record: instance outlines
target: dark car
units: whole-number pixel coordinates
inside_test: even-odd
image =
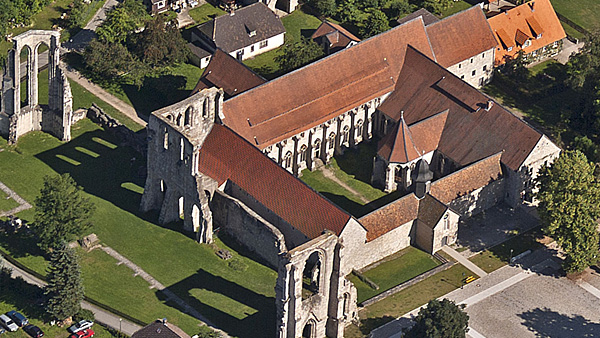
[[[23,327],[23,330],[32,337],[35,338],[39,338],[44,336],[44,334],[42,330],[38,327],[34,325],[30,324]]]
[[[20,313],[13,310],[14,311],[10,311],[6,314],[20,327],[22,327],[28,324],[29,324],[29,322],[27,318],[23,315]]]

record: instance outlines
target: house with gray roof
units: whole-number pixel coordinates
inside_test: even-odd
[[[221,16],[195,27],[191,32],[192,42],[201,47],[212,54],[218,47],[240,61],[248,59],[283,45],[284,41],[285,29],[279,17],[262,2],[258,2]]]

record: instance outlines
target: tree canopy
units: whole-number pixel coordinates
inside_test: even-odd
[[[295,41],[290,43],[286,43],[282,48],[280,54],[275,57],[275,62],[277,62],[282,70],[287,72],[301,67],[302,66],[314,61],[324,55],[324,53],[321,47],[315,42],[308,38],[302,37],[301,41]]]
[[[64,174],[59,176],[46,176],[40,194],[35,201],[35,219],[34,228],[39,238],[38,245],[44,250],[48,251],[54,248],[61,246],[63,242],[71,240],[78,236],[82,235],[84,230],[91,226],[90,218],[95,208],[90,200],[82,196],[81,189],[70,176],[69,174]]]
[[[46,306],[46,311],[51,317],[61,321],[76,315],[81,309],[80,305],[84,295],[84,290],[82,285],[80,269],[78,259],[74,250],[70,248],[64,243],[54,250],[51,256],[49,272],[47,276],[48,284],[45,289],[45,293],[48,298]]]
[[[446,299],[440,300],[431,300],[426,307],[422,308],[415,319],[416,324],[403,334],[403,338],[465,338],[468,327],[469,316],[463,310],[465,305],[456,305],[453,301]]]
[[[365,13],[369,16],[361,23],[359,32],[362,37],[366,38],[377,35],[390,29],[388,17],[380,10],[376,9],[368,9]]]
[[[549,166],[542,168],[537,178],[539,189],[537,196],[539,203],[538,210],[545,233],[555,239],[565,253],[566,257],[563,266],[566,272],[579,272],[598,261],[599,240],[598,227],[598,220],[600,216],[600,184],[598,178],[595,174],[595,165],[589,162],[582,152],[576,151],[565,151]]]

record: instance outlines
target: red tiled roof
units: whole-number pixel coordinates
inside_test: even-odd
[[[404,110],[404,119],[410,125],[448,109],[448,116],[437,148],[460,165],[464,166],[504,150],[501,161],[516,172],[542,136],[527,124],[495,102],[489,111],[484,108],[490,98],[461,80],[442,67],[414,49],[409,47],[406,52],[404,64],[393,93],[384,101],[379,110],[397,122],[400,118],[400,112]]]
[[[417,218],[419,207],[419,201],[414,194],[411,193],[368,214],[359,219],[360,224],[367,230],[367,241],[371,241],[392,230],[408,222]]]
[[[441,178],[436,181],[432,182],[431,187],[430,194],[443,203],[447,204],[454,200],[482,187],[499,178],[502,174],[500,160],[502,153],[497,153],[481,160],[447,176]]]
[[[436,61],[444,67],[449,67],[488,50],[495,48],[497,43],[493,33],[480,6],[476,5],[468,9],[460,12],[437,22],[430,24],[426,27],[427,33],[433,49]]]
[[[505,44],[497,48],[495,56],[495,65],[502,65],[507,59],[513,58],[521,49],[527,54],[564,38],[566,35],[562,26],[549,0],[534,0],[508,10],[503,14],[499,14],[489,18],[488,21],[493,31],[497,33],[499,39]],[[531,36],[531,45],[525,48],[518,46],[509,51],[508,48],[514,46],[515,41],[522,45],[525,36]],[[537,38],[540,33],[541,37]]]
[[[227,95],[231,97],[262,84],[267,81],[249,69],[230,55],[218,48],[212,57],[210,62],[196,86],[190,95],[192,95],[204,89],[214,86],[218,88],[222,88]]]
[[[407,127],[403,119],[398,125],[395,132],[392,132],[385,136],[380,142],[378,154],[389,162],[400,163],[406,163],[418,158],[421,154],[430,152],[437,149],[448,114],[448,110],[440,113],[413,124]]]
[[[330,202],[270,159],[255,147],[224,126],[215,124],[206,139],[199,152],[199,158],[198,171],[214,179],[220,184],[230,180],[263,205],[308,237],[314,239],[323,233],[327,228],[339,236],[350,218],[349,214]]]
[[[261,149],[327,121],[363,103],[392,91],[404,60],[405,50],[409,43],[429,56],[432,56],[422,20],[414,20],[369,39],[361,42],[351,48],[346,49],[232,98],[224,102],[223,112],[225,116],[224,123],[244,138]]]
[[[333,48],[337,46],[345,47],[352,41],[361,41],[360,39],[351,33],[341,26],[331,22],[323,21],[322,23],[312,35],[310,39],[316,39],[320,37],[325,36],[329,39],[332,34],[337,33],[337,39],[333,40],[330,39]]]

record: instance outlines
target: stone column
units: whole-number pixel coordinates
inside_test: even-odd
[[[27,82],[27,87],[28,103],[29,107],[33,108],[37,106],[39,101],[38,88],[38,62],[37,47],[34,51],[29,47],[29,52],[27,68],[28,75]]]

